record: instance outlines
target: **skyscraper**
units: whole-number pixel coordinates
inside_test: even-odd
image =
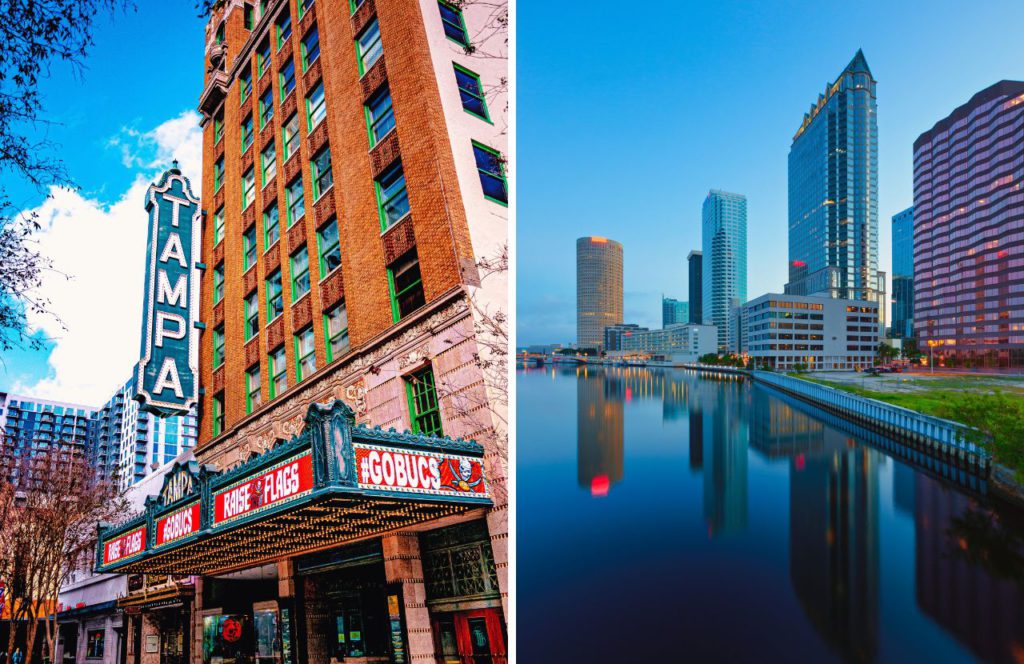
[[[843,299],[877,300],[878,210],[878,142],[875,82],[862,52],[858,52],[833,83],[828,84],[807,113],[793,139],[788,160],[789,252],[789,280],[785,292],[796,295],[824,294]]]
[[[711,190],[704,200],[702,212],[702,226],[703,264],[701,310],[704,325],[714,325],[718,328],[719,352],[728,350],[734,322],[731,312],[747,301],[747,201],[744,195],[715,190]]]
[[[677,324],[685,324],[689,322],[689,306],[687,302],[662,296],[662,328]]]
[[[96,466],[98,454],[89,446],[95,411],[93,407],[70,403],[53,401],[0,392],[0,441],[3,445],[4,456],[0,461],[11,462],[32,457],[36,454],[58,445],[71,453],[85,456]],[[0,481],[10,480],[14,469],[0,466]]]
[[[577,346],[595,348],[603,346],[604,328],[623,323],[623,249],[620,243],[606,237],[581,237],[576,242],[577,265]]]
[[[703,324],[702,304],[703,297],[703,267],[702,252],[697,250],[692,250],[687,257],[689,273],[688,287],[689,293],[689,317],[688,322],[694,324]]]
[[[1024,274],[1020,256],[1024,255],[1024,204],[1022,200],[1020,164],[1024,159],[1024,81],[1001,81],[981,91],[918,137],[914,144],[914,327],[921,349],[929,349],[937,363],[956,366],[1024,367],[1024,311],[1018,298]]]
[[[892,338],[913,338],[914,296],[914,209],[912,206],[892,216],[892,262],[893,266],[892,283]]]

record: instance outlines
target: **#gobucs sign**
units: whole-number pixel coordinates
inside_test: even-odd
[[[234,520],[301,497],[312,491],[313,483],[312,456],[310,452],[306,451],[298,456],[277,464],[255,476],[217,492],[214,497],[214,514],[213,525],[217,526]]]
[[[149,214],[149,231],[147,247],[146,280],[140,361],[138,365],[134,398],[140,402],[140,409],[165,416],[187,413],[197,400],[198,390],[197,378],[198,358],[193,343],[199,292],[200,211],[199,201],[191,192],[188,181],[176,167],[164,173],[159,183],[150,187],[147,193],[146,208]]]
[[[191,505],[175,511],[157,520],[156,525],[156,548],[174,541],[198,532],[200,528],[200,505],[198,501]]]
[[[489,496],[481,459],[459,455],[408,450],[379,446],[366,446],[355,444],[358,483],[361,488],[433,495],[463,495],[484,498]]]

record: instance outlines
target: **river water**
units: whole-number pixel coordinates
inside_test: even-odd
[[[545,368],[517,372],[517,626],[519,662],[839,661],[1024,662],[1024,516],[993,505],[983,496],[984,483],[968,477],[955,482],[884,452],[893,442],[750,381],[709,379],[684,370],[632,368]]]

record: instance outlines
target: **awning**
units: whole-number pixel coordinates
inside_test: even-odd
[[[489,489],[484,476],[483,448],[474,441],[420,435],[354,425],[354,412],[340,400],[329,405],[311,404],[303,433],[224,473],[191,461],[176,465],[166,474],[160,494],[147,498],[143,514],[115,527],[100,525],[96,572],[136,572],[203,575],[252,566],[287,556],[318,550],[490,505]]]

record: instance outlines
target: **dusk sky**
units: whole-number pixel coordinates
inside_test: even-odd
[[[660,294],[687,300],[686,255],[700,247],[701,203],[712,187],[744,194],[748,197],[748,297],[781,290],[787,278],[787,155],[804,113],[861,48],[878,83],[879,171],[879,269],[891,274],[891,216],[912,204],[912,145],[917,136],[980,90],[1002,79],[1024,80],[1024,3],[1015,1],[971,3],[951,2],[653,2],[625,12],[623,4],[600,0],[582,7],[576,3],[517,2],[517,247],[517,345],[575,341],[575,238],[591,234],[611,237],[624,244],[625,321],[660,328]]]

